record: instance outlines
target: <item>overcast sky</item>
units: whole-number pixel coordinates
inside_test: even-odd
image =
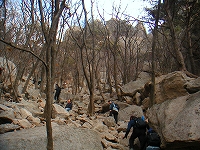
[[[120,6],[120,13],[125,12],[123,13],[132,16],[136,18],[140,18],[141,16],[145,14],[144,9],[144,7],[150,6],[151,5],[147,2],[142,0],[95,0],[94,7],[94,12],[96,16],[98,14],[96,10],[96,3],[98,3],[98,7],[101,14],[104,12],[104,16],[106,20],[108,20],[113,16],[111,15],[113,11],[112,12],[113,5],[115,8],[119,8]],[[90,0],[85,0],[85,4],[87,8],[88,11],[90,11],[90,7],[91,5]],[[122,17],[123,17],[124,16],[119,16]],[[122,19],[124,18],[120,18]]]

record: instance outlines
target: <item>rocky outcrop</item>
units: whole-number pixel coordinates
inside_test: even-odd
[[[53,130],[54,149],[58,150],[62,150],[66,149],[75,150],[81,149],[86,150],[103,150],[101,143],[101,139],[99,135],[96,131],[82,128],[78,128],[70,127],[65,125],[61,126],[55,124],[52,126]],[[18,149],[29,150],[45,150],[46,148],[47,143],[46,132],[46,128],[47,127],[43,126],[42,127],[38,127],[27,130],[21,130],[19,131],[6,133],[0,136],[0,149],[3,150],[14,150]]]
[[[168,73],[170,74],[160,76],[155,79],[155,102],[157,103],[161,103],[167,100],[173,99],[178,97],[188,95],[188,93],[184,86],[187,82],[191,80],[191,78],[187,77],[184,73],[180,71],[175,71],[177,72]]]
[[[171,73],[157,77],[155,79],[155,103],[158,104],[164,102],[164,101],[187,95],[190,93],[194,93],[200,90],[200,78],[195,79],[187,77],[183,72],[179,71],[176,71]],[[150,79],[147,74],[145,77],[144,73],[142,76],[135,81],[133,81],[121,87],[121,93],[123,98],[129,103],[134,102],[132,103],[138,104],[142,104],[146,110],[149,106],[149,96],[151,88],[151,84]],[[141,102],[136,102],[139,101]]]
[[[139,76],[136,81],[132,81],[128,83],[120,88],[121,92],[121,96],[126,96],[133,97],[137,92],[141,93],[144,88],[145,83],[149,82],[150,80],[150,75],[148,73],[142,72]]]
[[[176,98],[176,99],[166,101],[161,104],[154,105],[149,111],[148,109],[147,115],[151,126],[158,131],[159,135],[161,135],[162,139],[162,143],[164,147],[168,147],[172,148],[170,150],[176,147],[178,142],[178,148],[182,147],[182,150],[187,150],[190,148],[194,147],[194,150],[200,149],[200,143],[199,145],[200,139],[200,122],[199,124],[200,116],[200,92],[194,94]]]

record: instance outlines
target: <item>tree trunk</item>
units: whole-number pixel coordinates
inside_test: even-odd
[[[34,64],[30,73],[29,74],[24,86],[22,90],[22,93],[25,93],[30,80],[30,79],[33,75],[40,61],[41,60],[37,59],[35,64]],[[41,51],[41,53],[39,57],[41,57],[43,53],[43,51]],[[38,84],[38,82],[34,83],[37,84]]]
[[[49,47],[46,52],[47,56],[47,61],[46,76],[47,80],[46,87],[46,94],[47,100],[46,98],[45,113],[46,123],[47,139],[48,141],[47,146],[47,150],[53,150],[53,145],[52,128],[51,124],[52,104],[52,100],[53,102],[52,97],[53,97],[52,94],[52,74],[51,69],[52,71],[51,64],[51,47]]]
[[[192,49],[191,34],[191,30],[190,32],[191,28],[191,25],[192,27],[191,22],[191,10],[190,6],[187,6],[187,18],[185,19],[187,19],[186,23],[187,21],[186,28],[186,35],[187,45],[187,49],[189,54],[189,58],[191,70],[191,71],[194,75],[196,73],[195,70],[195,65],[193,53]]]
[[[44,66],[42,66],[41,70],[42,68],[41,73],[41,78],[40,89],[40,93],[43,93],[46,89],[44,86],[46,78],[46,71]]]
[[[177,37],[175,31],[175,27],[173,21],[173,20],[170,9],[170,0],[165,0],[165,4],[164,6],[166,13],[167,21],[169,25],[170,33],[172,38],[172,42],[173,48],[175,52],[176,56],[176,58],[179,68],[179,70],[184,72],[186,74],[191,77],[193,77],[197,78],[197,76],[189,72],[188,71],[185,64],[184,60],[183,55],[181,52],[181,46],[179,46]]]
[[[170,30],[170,35],[171,33],[173,47],[176,54],[176,57],[180,72],[181,71],[185,71],[186,69],[185,63],[184,62],[183,55],[182,55],[180,46],[178,45],[178,41],[175,33],[175,29],[174,24],[172,18],[172,16],[170,10],[170,4],[169,0],[165,0],[165,7],[166,15]]]
[[[155,55],[156,43],[158,35],[158,25],[160,10],[160,6],[161,0],[158,0],[158,7],[157,11],[156,16],[155,26],[153,30],[153,34],[152,49],[152,72],[151,83],[152,81],[151,85],[150,98],[150,107],[152,107],[155,102]]]

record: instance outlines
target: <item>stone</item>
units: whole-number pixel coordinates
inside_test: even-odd
[[[198,91],[200,91],[200,77],[199,77],[195,79],[192,79],[186,83],[185,83],[184,87],[190,94],[194,93]]]
[[[101,143],[101,139],[98,133],[95,131],[89,129],[69,127],[65,125],[60,126],[53,123],[52,128],[54,145],[54,149],[57,150],[62,150],[66,149],[73,150],[77,150],[81,149],[86,150],[103,150],[102,144]],[[14,132],[8,132],[0,136],[0,149],[3,150],[22,150],[20,149],[27,150],[45,150],[47,145],[46,129],[45,125],[41,127],[37,127],[29,129],[20,130],[13,133]]]
[[[29,122],[37,126],[39,126],[41,121],[40,120],[39,118],[31,116],[28,116],[27,119]]]
[[[20,126],[25,129],[31,128],[32,124],[26,119],[21,119],[23,120],[18,120]]]
[[[103,122],[104,122],[105,125],[109,127],[114,127],[116,124],[113,116],[108,116],[110,117],[106,117]]]
[[[23,108],[21,108],[20,111],[22,118],[25,119],[30,116],[32,116],[32,113],[27,110]]]
[[[184,88],[184,84],[187,82],[188,78],[183,72],[179,71],[174,71],[176,72],[169,73],[169,74],[158,77],[155,80],[155,102],[157,103],[161,103],[167,100],[169,100],[182,96],[188,95],[188,93],[186,89]]]
[[[58,117],[67,119],[69,116],[69,112],[67,111],[61,106],[57,104],[53,104],[52,107],[52,118],[54,118]]]
[[[1,124],[0,127],[0,134],[1,134],[12,131],[20,129],[20,126],[19,125],[11,124]]]
[[[176,142],[177,141],[181,142],[186,144],[186,148],[187,150],[187,146],[195,146],[197,145],[195,144],[200,142],[200,122],[199,124],[200,116],[200,92],[197,92],[197,93],[185,96],[179,97],[178,98],[166,101],[161,104],[154,105],[151,109],[147,111],[147,115],[149,120],[150,126],[158,132],[161,137],[163,147],[170,144],[172,148],[177,145]],[[200,149],[200,145],[196,147]]]
[[[14,111],[12,108],[10,108],[5,111],[0,112],[0,123],[2,124],[7,123],[11,123],[14,118],[15,120],[15,116]]]
[[[129,105],[129,106],[125,108],[122,110],[121,109],[118,116],[119,120],[124,121],[129,121],[130,120],[130,116],[133,116],[131,115],[138,117],[140,117],[144,115],[143,112],[142,108],[136,105]]]

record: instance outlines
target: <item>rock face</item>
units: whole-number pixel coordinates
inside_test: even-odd
[[[147,113],[151,126],[158,131],[162,138],[162,143],[163,145],[171,148],[170,150],[174,148],[177,142],[179,147],[183,146],[181,150],[188,150],[189,148],[200,149],[200,121],[199,123],[200,117],[200,92],[194,94],[181,97],[171,100],[166,101],[161,104],[154,105]]]
[[[86,129],[82,128],[76,128],[65,126],[67,125],[63,126],[54,125],[53,127],[53,131],[54,149],[57,150],[65,150],[63,149],[77,150],[81,149],[82,150],[102,150],[101,139],[97,132],[93,130]],[[41,126],[43,127],[39,127],[33,128],[28,130],[28,135],[26,130],[22,130],[14,132],[6,133],[0,136],[0,149],[3,150],[33,150],[45,150],[46,148],[47,141],[46,134],[46,130],[45,126]]]
[[[184,88],[184,84],[186,84],[189,78],[182,72],[178,71],[171,73],[164,75],[160,77],[156,78],[155,89],[155,102],[157,103],[161,103],[167,100],[173,99],[181,96],[188,95],[188,93],[186,89]]]

